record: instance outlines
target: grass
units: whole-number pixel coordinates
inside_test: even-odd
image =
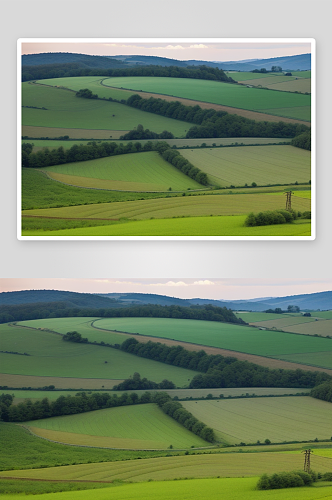
[[[164,196],[173,196],[172,194],[144,193],[122,192],[102,190],[86,189],[65,185],[54,181],[48,178],[42,172],[32,169],[22,168],[22,206],[23,210],[27,210],[37,208],[53,208],[65,206],[73,206],[89,204],[108,203],[119,201],[128,201],[146,199],[160,198]]]
[[[175,191],[183,191],[189,189],[203,189],[201,185],[184,174],[162,158],[156,151],[149,152],[135,153],[86,161],[53,166],[42,169],[52,177],[63,182],[81,187],[92,187],[106,189],[111,189],[129,191],[168,191],[170,186]]]
[[[56,467],[87,463],[91,466],[91,463],[104,462],[108,462],[120,460],[128,460],[138,458],[160,456],[160,452],[154,452],[115,450],[109,450],[71,446],[54,443],[36,437],[20,426],[10,423],[0,422],[0,434],[2,447],[6,449],[6,453],[1,453],[0,460],[0,470],[5,471],[16,469],[29,469],[43,467]],[[4,472],[2,476],[9,476],[8,472]]]
[[[109,487],[110,485],[106,483],[71,482],[35,481],[21,480],[20,481],[7,479],[2,479],[0,482],[0,495],[12,495],[16,494],[25,495],[33,495],[51,493],[55,493],[65,491],[78,491]]]
[[[223,323],[183,319],[157,318],[103,318],[94,323],[95,327],[131,333],[137,333],[157,338],[164,338],[237,351],[262,356],[272,356],[282,358],[286,355],[290,355],[294,353],[312,354],[325,351],[331,355],[332,349],[332,341],[329,339],[295,335],[283,332],[263,331],[253,327]]]
[[[245,322],[250,323],[259,323],[272,320],[277,320],[281,319],[279,314],[270,313],[258,312],[253,312],[241,311],[239,312],[235,312],[235,316],[242,318]],[[287,318],[292,317],[289,315],[287,315]],[[285,315],[283,314],[283,319]],[[264,326],[264,324],[261,325]]]
[[[285,145],[285,146],[261,146],[209,149],[182,150],[181,153],[185,158],[208,174],[210,181],[215,184],[223,187],[231,185],[250,185],[254,182],[259,185],[294,183],[308,182],[311,178],[311,155],[309,151]]]
[[[47,110],[27,108],[22,107],[22,124],[30,126],[106,130],[112,131],[117,130],[126,131],[136,128],[138,124],[143,124],[147,128],[157,133],[167,130],[173,133],[175,137],[184,137],[191,124],[181,121],[149,113],[118,103],[100,100],[77,98],[73,92],[41,85],[22,83],[22,105],[43,107]],[[46,133],[41,130],[40,137],[47,137]]]
[[[296,363],[300,363],[311,366],[316,367],[321,367],[329,369],[332,369],[332,360],[331,351],[322,350],[321,352],[294,353],[290,354],[285,354],[281,356],[283,360],[292,362]],[[275,356],[273,356],[280,360],[279,356]],[[325,340],[332,343],[330,339]]]
[[[105,500],[111,497],[114,500],[136,500],[144,498],[147,500],[168,500],[176,498],[183,499],[189,498],[193,500],[206,500],[219,497],[222,490],[223,499],[228,500],[239,500],[245,498],[248,500],[257,500],[267,496],[265,491],[257,491],[255,488],[258,478],[244,478],[234,479],[230,478],[218,479],[212,479],[190,480],[169,482],[166,486],[164,482],[158,482],[122,485],[113,489],[103,488],[95,491],[77,492],[66,492],[54,494],[54,500],[73,500],[78,499],[87,500]],[[328,486],[323,488],[304,487],[294,488],[291,489],[292,500],[311,500],[328,499],[330,494],[332,494],[332,487]],[[270,500],[280,500],[289,499],[289,490],[272,490],[267,493]],[[2,500],[17,500],[22,498],[19,496],[10,496],[5,495]],[[35,500],[44,500],[42,496],[36,495]]]
[[[187,386],[190,379],[196,374],[192,371],[137,357],[112,348],[83,344],[77,344],[63,341],[61,336],[46,332],[15,327],[10,327],[5,324],[0,326],[1,351],[17,351],[19,345],[19,352],[27,352],[30,356],[0,353],[1,372],[10,374],[58,377],[105,379],[125,379],[137,371],[143,376],[160,383],[165,378],[172,381],[179,387]],[[123,341],[123,337],[119,335],[110,336],[111,342],[118,340],[119,344]]]
[[[268,438],[273,443],[279,443],[292,441],[319,440],[328,439],[331,433],[330,418],[331,413],[330,403],[312,398],[308,396],[298,397],[258,398],[229,400],[187,401],[182,402],[183,406],[197,418],[215,430],[217,436],[221,441],[229,444],[250,443],[255,443],[259,440],[262,444]]]
[[[167,449],[171,445],[176,449],[182,449],[207,446],[207,442],[191,432],[167,415],[155,404],[145,404],[99,410],[82,414],[56,417],[26,422],[24,423],[37,434],[52,440],[70,444],[129,449]]]
[[[104,85],[119,88],[126,88],[132,90],[171,95],[175,97],[183,97],[194,100],[218,104],[255,111],[261,111],[269,113],[272,107],[276,110],[272,114],[310,121],[310,96],[283,92],[277,92],[252,88],[220,82],[174,78],[150,77],[114,77],[103,80]],[[301,108],[301,112],[296,111]]]
[[[332,310],[328,311],[311,311],[312,316],[324,319],[332,319]]]
[[[98,226],[87,228],[58,230],[52,231],[44,230],[26,230],[22,231],[22,236],[55,236],[60,237],[91,236],[95,237],[114,236],[227,236],[248,236],[252,237],[269,236],[298,236],[302,237],[311,235],[311,228],[310,223],[291,224],[287,224],[268,226],[260,226],[249,228],[244,226],[245,216],[224,216],[222,217],[196,217],[186,218],[153,220],[129,222],[117,225]]]
[[[306,335],[311,335],[330,336],[332,332],[332,323],[331,319],[325,318],[316,318],[314,313],[312,313],[312,317],[302,317],[302,316],[290,318],[280,318],[268,321],[259,322],[255,322],[256,325],[271,328],[281,329],[285,331]]]

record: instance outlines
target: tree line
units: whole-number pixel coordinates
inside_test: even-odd
[[[203,185],[208,185],[208,178],[207,174],[196,167],[180,154],[179,151],[172,149],[170,147],[164,151],[161,155],[164,159],[170,163],[186,175]]]
[[[313,471],[311,471],[308,473],[304,471],[290,471],[288,472],[282,472],[271,474],[272,475],[264,474],[262,475],[257,484],[257,490],[263,490],[278,489],[296,487],[307,486],[311,485],[318,480],[318,474]]]
[[[22,422],[60,416],[76,414],[115,407],[141,404],[156,403],[162,410],[162,411],[177,421],[182,425],[207,441],[212,443],[215,439],[213,429],[209,428],[202,422],[197,419],[178,402],[173,402],[171,396],[164,392],[146,392],[140,396],[135,393],[124,393],[120,396],[104,392],[102,393],[95,392],[91,394],[84,392],[79,392],[74,396],[70,395],[62,396],[51,402],[46,398],[33,402],[29,399],[22,402],[17,405],[13,405],[13,396],[6,394],[0,395],[0,420],[7,422]]]
[[[128,306],[124,305],[119,307],[114,305],[109,308],[83,307],[74,307],[64,301],[59,302],[19,304],[20,305],[4,305],[0,306],[0,323],[4,323],[34,319],[72,317],[147,317],[164,318],[193,319],[210,321],[225,322],[240,324],[246,324],[241,318],[237,318],[233,312],[225,307],[219,307],[210,305],[176,306],[178,305],[165,306],[152,304]]]
[[[213,109],[202,109],[199,105],[191,106],[187,106],[178,101],[166,101],[162,99],[150,97],[149,99],[143,98],[137,94],[134,94],[125,101],[121,102],[138,109],[175,119],[196,124],[187,131],[186,138],[213,138],[236,137],[272,137],[284,138],[294,137],[304,132],[309,131],[309,127],[305,125],[299,124],[286,123],[281,121],[277,122],[257,121],[253,120],[223,111],[217,111]]]
[[[298,135],[292,139],[291,144],[291,145],[307,150],[311,151],[311,134],[310,130],[302,133],[303,134]]]
[[[148,76],[161,77],[182,78],[210,80],[234,83],[234,80],[226,75],[223,70],[202,65],[200,66],[190,66],[184,67],[172,66],[164,67],[156,65],[142,66],[127,68],[112,68],[108,69],[104,68],[83,68],[77,63],[66,63],[62,64],[49,64],[34,66],[22,66],[22,82],[36,80],[55,78],[83,76],[98,76],[111,77],[134,76]]]
[[[158,383],[149,380],[145,377],[141,378],[140,374],[137,372],[135,372],[132,377],[125,380],[121,383],[113,387],[113,390],[117,391],[140,390],[144,390],[171,389],[175,389],[176,387],[174,383],[166,379],[162,380],[162,382]]]
[[[164,344],[152,342],[142,343],[133,338],[128,338],[119,347],[126,352],[164,363],[201,372],[193,377],[189,387],[194,389],[199,388],[222,388],[245,387],[288,387],[311,388],[327,380],[331,380],[331,376],[323,372],[315,372],[300,370],[271,369],[245,361],[240,361],[233,357],[225,357],[221,355],[208,355],[204,350],[196,351],[189,351],[180,346],[168,346]]]
[[[330,380],[329,380],[315,387],[311,390],[310,396],[314,397],[315,398],[330,402],[332,402],[332,381]]]

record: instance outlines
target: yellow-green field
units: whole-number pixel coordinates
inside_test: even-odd
[[[215,430],[217,437],[226,443],[231,444],[264,442],[266,438],[275,444],[287,441],[300,441],[320,439],[329,439],[331,432],[331,403],[314,399],[310,397],[299,397],[257,398],[251,399],[188,401],[183,401],[182,405],[197,418]]]
[[[111,408],[74,415],[63,416],[25,422],[26,426],[35,434],[50,440],[67,444],[101,447],[128,449],[166,449],[171,446],[176,449],[184,449],[192,447],[205,447],[208,443],[188,430],[183,426],[167,415],[155,404],[143,404],[130,406]]]
[[[309,151],[285,145],[286,146],[259,146],[224,148],[185,150],[181,150],[181,154],[196,166],[208,174],[211,183],[218,185],[222,187],[233,185],[239,186],[250,185],[254,182],[259,185],[278,184],[310,182],[311,176],[311,155]]]
[[[166,191],[170,189],[176,191],[183,191],[189,189],[202,189],[202,185],[192,179],[184,174],[162,158],[156,151],[149,152],[134,153],[85,161],[47,167],[43,169],[53,179],[72,185],[80,187],[84,187],[130,191]]]

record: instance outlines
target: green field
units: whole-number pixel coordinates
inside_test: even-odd
[[[185,122],[145,112],[114,102],[77,98],[73,92],[46,86],[22,83],[22,106],[46,107],[46,110],[22,107],[22,126],[55,127],[60,128],[118,130],[125,132],[134,128],[139,124],[157,133],[167,130],[177,137],[183,137],[191,125]],[[47,136],[41,128],[40,134],[41,138]]]
[[[331,310],[329,311],[311,311],[312,316],[315,317],[325,319],[332,319],[332,312]]]
[[[181,150],[181,154],[193,164],[208,174],[211,183],[218,185],[222,187],[233,185],[238,186],[250,185],[254,182],[259,185],[294,183],[308,182],[311,178],[311,155],[309,151],[285,145],[286,146],[266,146],[262,147],[258,146],[212,149]]]
[[[329,439],[331,432],[331,403],[314,399],[310,397],[290,397],[243,399],[230,400],[188,401],[182,402],[183,406],[197,418],[214,429],[218,438],[223,442],[231,444],[264,442],[267,438],[273,443],[313,440],[317,438],[320,440]]]
[[[139,372],[141,376],[160,383],[164,378],[171,380],[179,387],[187,386],[189,381],[194,376],[196,372],[137,357],[115,349],[85,344],[77,344],[63,341],[61,336],[43,331],[19,327],[13,327],[3,324],[0,328],[1,351],[26,352],[30,356],[15,354],[0,353],[1,372],[11,374],[56,377],[67,377],[88,379],[117,379],[122,380],[127,378],[135,372]],[[123,343],[123,336],[109,336],[112,342]]]
[[[158,318],[106,318],[95,321],[94,327],[131,333],[137,333],[157,338],[165,338],[203,345],[217,347],[225,349],[263,356],[276,357],[283,359],[285,355],[316,353],[324,351],[331,356],[332,350],[332,341],[329,339],[295,335],[282,332],[263,331],[253,327],[214,322],[182,319]]]
[[[111,408],[89,412],[83,414],[63,416],[25,422],[25,425],[32,429],[34,433],[58,442],[70,444],[129,449],[167,449],[171,445],[176,449],[207,446],[207,442],[191,432],[167,415],[155,404],[144,404],[124,407]]]
[[[230,76],[237,81],[245,85],[249,85],[257,87],[262,87],[274,90],[279,90],[289,92],[311,93],[311,82],[310,75],[299,77],[292,72],[292,76],[288,76],[277,73],[266,73],[268,74],[245,72],[233,72]]]
[[[289,500],[290,496],[289,490],[283,490],[257,491],[255,488],[259,477],[252,478],[228,478],[216,479],[218,478],[195,480],[196,479],[170,482],[166,484],[163,481],[159,482],[131,484],[108,488],[104,488],[91,491],[67,492],[55,493],[51,495],[54,500],[73,500],[77,499],[88,500],[107,500],[111,498],[114,500],[140,500],[143,498],[147,500],[168,500],[176,498],[181,499],[204,500],[209,500],[212,498],[218,498],[222,491],[222,498],[226,500],[239,500],[245,498],[248,500],[259,500],[267,497],[271,500]],[[330,500],[332,497],[332,486],[324,487],[300,487],[291,489],[291,496],[292,500],[317,500],[321,499]],[[22,496],[18,495],[2,495],[3,500],[21,500]],[[35,500],[43,500],[46,498],[42,495],[34,495]]]
[[[130,191],[166,191],[170,188],[175,191],[182,191],[188,189],[202,189],[202,185],[187,176],[172,165],[164,160],[155,150],[150,152],[134,153],[85,161],[47,167],[42,170],[46,172],[53,178],[65,183],[82,187],[93,187],[97,188]]]
[[[111,87],[124,88],[131,90],[150,92],[217,104],[254,111],[259,111],[286,117],[310,121],[310,96],[283,92],[276,92],[241,86],[227,83],[204,80],[199,80],[175,78],[151,77],[113,77],[104,80],[103,84]],[[274,112],[271,112],[271,108],[274,108]]]
[[[273,313],[257,312],[239,311],[234,313],[238,318],[242,318],[245,322],[252,324],[261,323],[263,324],[260,326],[264,326],[265,321],[275,320],[279,320],[281,315]],[[294,316],[287,314],[283,314],[282,317],[292,318]]]
[[[274,328],[290,332],[295,333],[306,335],[318,335],[326,337],[332,335],[332,323],[331,319],[320,318],[316,318],[314,313],[312,313],[312,317],[304,317],[302,316],[290,318],[280,318],[268,321],[259,322],[254,322],[255,325],[270,328]]]

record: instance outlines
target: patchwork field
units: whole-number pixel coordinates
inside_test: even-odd
[[[328,439],[331,433],[331,403],[303,396],[305,397],[289,397],[249,399],[199,401],[184,401],[182,405],[197,418],[213,428],[221,441],[230,444],[263,442],[267,439],[274,443],[297,441],[321,440]]]
[[[263,331],[252,327],[212,322],[179,319],[159,318],[107,318],[94,321],[94,327],[131,333],[137,333],[157,338],[166,338],[203,345],[211,346],[263,356],[276,357],[283,360],[286,355],[291,361],[293,355],[301,357],[302,353],[306,357],[319,353],[324,352],[331,357],[330,363],[326,368],[332,368],[332,341],[329,339],[305,336],[294,335],[282,332]]]
[[[187,123],[134,109],[119,103],[107,101],[83,99],[77,98],[74,92],[44,85],[35,85],[23,82],[22,87],[22,126],[54,127],[68,129],[109,130],[108,138],[114,135],[112,131],[116,130],[125,132],[137,127],[138,124],[143,123],[144,127],[159,133],[166,129],[171,132],[177,137],[182,137],[189,128]],[[47,137],[50,132],[40,129],[40,137]],[[71,133],[70,137],[76,138],[86,137],[80,135],[73,137]],[[68,135],[63,131],[60,135]],[[25,106],[35,106],[36,109]],[[87,138],[94,137],[88,134]],[[23,131],[23,135],[29,135]]]
[[[155,404],[144,404],[131,406],[105,409],[81,414],[50,418],[26,422],[25,425],[38,435],[56,442],[79,445],[128,449],[167,449],[171,445],[176,449],[207,446],[207,442],[186,429],[180,424],[167,415]]]
[[[298,316],[290,317],[281,317],[268,320],[262,321],[249,320],[250,323],[259,326],[267,328],[274,328],[280,330],[306,335],[332,336],[332,324],[331,312],[329,311],[325,313],[317,313],[324,315],[316,317],[316,313],[314,311],[311,317]]]
[[[289,146],[252,146],[250,147],[226,148],[217,149],[181,150],[181,154],[196,166],[200,168],[207,173],[211,183],[223,187],[232,185],[239,186],[250,185],[254,182],[259,185],[309,182],[311,175],[311,155],[309,151]]]
[[[42,169],[52,178],[62,182],[80,187],[87,187],[131,191],[166,191],[170,189],[176,191],[182,191],[188,189],[202,189],[202,185],[187,176],[163,159],[156,151],[122,155],[81,162],[70,163],[48,167]]]
[[[104,80],[103,85],[119,88],[170,95],[174,97],[184,97],[193,100],[202,101],[255,111],[261,111],[280,116],[310,121],[310,96],[280,92],[275,92],[245,87],[227,83],[202,80],[164,78],[160,77],[112,77]],[[275,109],[271,113],[271,108]]]
[[[0,328],[1,351],[19,352],[21,354],[11,354],[0,351],[0,360],[1,370],[3,374],[58,377],[101,379],[126,379],[135,372],[139,372],[143,377],[160,382],[164,379],[172,380],[179,387],[187,386],[189,381],[194,376],[195,372],[130,355],[119,350],[84,344],[77,344],[63,341],[61,335],[20,327],[13,327],[3,324]],[[110,337],[115,343],[117,338],[121,344],[124,338],[120,335]],[[96,384],[97,388],[101,388],[102,383],[97,380]],[[82,383],[78,381],[77,389],[82,388]]]
[[[288,76],[278,73],[268,73],[236,72],[225,72],[235,80],[244,85],[248,85],[256,87],[262,87],[274,90],[279,90],[289,92],[311,93],[311,71],[295,72],[292,71],[292,76]]]

